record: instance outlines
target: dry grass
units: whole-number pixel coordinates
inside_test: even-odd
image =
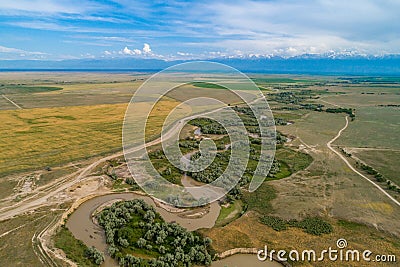
[[[3,175],[11,172],[41,168],[48,165],[52,166],[121,149],[121,137],[123,120],[127,104],[115,104],[111,105],[79,106],[55,108],[46,108],[23,110],[0,111],[2,140],[0,147],[2,152],[0,156],[0,170]],[[148,135],[159,134],[162,122],[162,115],[178,104],[174,101],[162,101],[157,106],[157,115],[152,114],[149,119]]]
[[[0,235],[15,228],[21,227],[11,233],[0,238],[0,250],[1,266],[42,266],[43,264],[35,254],[32,242],[32,237],[34,233],[38,233],[50,223],[59,212],[51,212],[47,209],[51,207],[45,207],[47,208],[40,209],[34,213],[29,215],[24,215],[8,220],[0,222]]]
[[[297,121],[292,125],[278,128],[284,133],[299,137],[291,143],[295,147],[302,145],[302,150],[312,155],[314,160],[307,169],[284,179],[271,182],[277,192],[277,197],[272,203],[276,214],[286,219],[299,218],[309,215],[313,216],[318,215],[341,218],[348,220],[361,222],[371,226],[375,225],[386,231],[400,235],[399,207],[394,204],[384,195],[363,179],[348,168],[338,156],[328,150],[326,144],[345,124],[344,115],[313,112]],[[389,205],[391,209],[381,207]],[[385,203],[378,206],[374,203]]]
[[[338,221],[330,220],[334,227],[334,233],[316,236],[305,233],[301,229],[293,228],[278,232],[267,226],[260,223],[256,213],[246,213],[244,216],[224,227],[215,228],[207,230],[202,230],[202,232],[213,240],[213,247],[219,252],[238,247],[253,247],[262,248],[267,244],[269,251],[283,249],[287,251],[294,249],[301,251],[307,249],[312,249],[319,251],[331,247],[336,249],[336,240],[340,238],[345,238],[348,243],[348,249],[358,249],[362,251],[368,249],[375,253],[400,255],[400,248],[396,239],[386,234],[373,229],[366,226]],[[323,262],[316,262],[311,265],[308,263],[297,263],[293,266],[343,266],[342,263],[325,261]],[[360,262],[356,266],[371,266],[371,263]],[[374,263],[374,266],[387,266]],[[347,265],[351,267],[356,265]]]

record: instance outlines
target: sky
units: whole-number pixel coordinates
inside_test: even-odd
[[[400,54],[400,0],[328,0],[208,1],[151,1],[115,0],[0,0],[0,60],[9,59],[33,59],[56,60],[90,58],[154,58],[167,60],[184,59],[205,59],[223,57],[274,56],[291,57],[306,54],[331,55],[373,55]]]

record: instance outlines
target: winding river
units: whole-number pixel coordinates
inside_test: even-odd
[[[152,198],[146,196],[133,193],[116,193],[95,197],[81,204],[71,215],[67,221],[66,225],[75,237],[81,240],[88,246],[93,246],[105,253],[105,261],[101,266],[106,267],[113,266],[118,266],[117,262],[106,254],[107,248],[104,232],[101,227],[95,224],[92,219],[92,215],[100,206],[121,200],[143,199],[147,203],[155,207],[156,211],[162,216],[165,221],[170,222],[176,222],[188,230],[193,231],[202,228],[209,228],[213,227],[220,211],[220,205],[216,202],[210,204],[209,212],[203,216],[198,218],[186,218],[180,217],[177,213],[169,212],[162,208],[156,205]],[[282,265],[276,262],[262,262],[258,261],[257,256],[249,254],[237,254],[212,263],[211,267],[231,267],[252,266],[277,267]],[[185,182],[189,185],[194,186],[193,181],[185,177]]]
[[[102,205],[114,201],[123,200],[142,199],[147,203],[155,207],[156,211],[162,216],[165,221],[170,222],[175,222],[188,230],[193,231],[202,228],[209,228],[213,227],[218,216],[219,215],[220,207],[216,201],[210,205],[209,212],[200,218],[182,218],[175,213],[169,212],[164,209],[157,206],[151,197],[146,196],[133,193],[118,193],[116,194],[110,194],[92,198],[82,204],[72,213],[67,222],[66,225],[75,237],[83,241],[88,246],[93,246],[101,251],[106,252],[107,246],[104,233],[101,227],[95,224],[92,220],[92,214]],[[106,259],[102,266],[118,266],[114,260],[107,256]]]

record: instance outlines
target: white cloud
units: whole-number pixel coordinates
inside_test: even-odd
[[[125,47],[125,48],[118,52],[118,54],[123,55],[128,55],[132,56],[139,55],[145,55],[158,56],[155,54],[153,54],[149,44],[146,43],[145,42],[142,50],[138,49],[131,49],[126,46]]]
[[[198,42],[199,47],[209,46],[221,49],[233,54],[235,50],[240,50],[244,53],[279,54],[290,56],[306,53],[326,53],[330,51],[340,52],[352,50],[361,53],[376,54],[385,51],[399,52],[400,33],[394,25],[400,25],[400,1],[389,1],[383,2],[376,0],[356,0],[352,1],[342,0],[331,1],[327,0],[299,1],[259,1],[245,0],[227,2],[221,1],[209,6],[205,4],[190,16],[202,17],[206,19],[202,29],[209,32],[210,36],[215,36],[215,41]]]
[[[46,55],[46,53],[40,52],[26,51],[21,49],[13,48],[8,47],[0,46],[0,53],[20,54],[21,56],[32,55]]]
[[[149,44],[145,43],[144,44],[143,49],[143,53],[147,54],[151,53],[152,50],[151,49]]]
[[[134,49],[132,50],[127,47],[126,47],[122,50],[122,54],[129,55],[140,55],[142,53],[141,50],[137,49]]]
[[[400,53],[400,32],[397,27],[400,23],[400,0],[394,0],[334,0],[273,0],[263,1],[255,0],[213,1],[209,0],[193,2],[184,4],[180,1],[169,1],[165,7],[148,2],[133,6],[129,0],[113,0],[108,2],[73,0],[0,0],[0,15],[6,15],[3,24],[26,28],[62,32],[75,32],[73,37],[85,45],[104,46],[111,55],[104,52],[104,56],[132,56],[158,58],[162,57],[159,53],[163,53],[165,57],[182,58],[207,58],[228,56],[269,55],[277,55],[287,57],[305,54],[344,53],[379,54]],[[28,54],[23,51],[5,49],[0,47],[2,53]],[[108,27],[109,23],[127,22],[128,27]],[[138,25],[135,21],[137,17],[146,22],[153,21],[158,23]],[[100,21],[105,23],[80,24],[79,20]],[[149,43],[156,46],[157,53],[153,52]],[[139,46],[138,42],[149,42]],[[111,4],[112,1],[121,5]],[[6,18],[13,15],[13,19]],[[217,53],[208,51],[221,51]]]
[[[85,1],[77,0],[68,0],[70,1],[62,0],[17,0],[19,1],[11,0],[2,0],[0,3],[0,10],[14,11],[25,12],[33,12],[42,14],[45,13],[53,13],[76,14],[83,14],[90,11],[105,9],[105,6],[97,3]]]
[[[193,55],[191,53],[179,52],[178,50],[177,55],[184,56],[188,56]]]
[[[51,55],[46,53],[33,51],[27,51],[22,49],[0,46],[0,60],[15,59],[22,59],[20,58],[32,60],[43,59],[47,59]]]
[[[17,53],[22,52],[22,50],[14,48],[4,47],[5,46],[0,46],[0,53]]]

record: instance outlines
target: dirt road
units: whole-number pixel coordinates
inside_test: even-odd
[[[327,147],[333,152],[339,156],[351,170],[366,180],[379,190],[381,192],[387,196],[392,202],[399,206],[400,206],[400,202],[393,197],[387,192],[383,189],[377,184],[361,173],[351,165],[347,159],[341,153],[337,151],[332,147],[332,143],[338,139],[341,135],[343,131],[347,128],[349,123],[348,119],[348,115],[344,118],[346,119],[346,123],[344,127],[340,130],[339,130],[338,134],[327,143]]]

